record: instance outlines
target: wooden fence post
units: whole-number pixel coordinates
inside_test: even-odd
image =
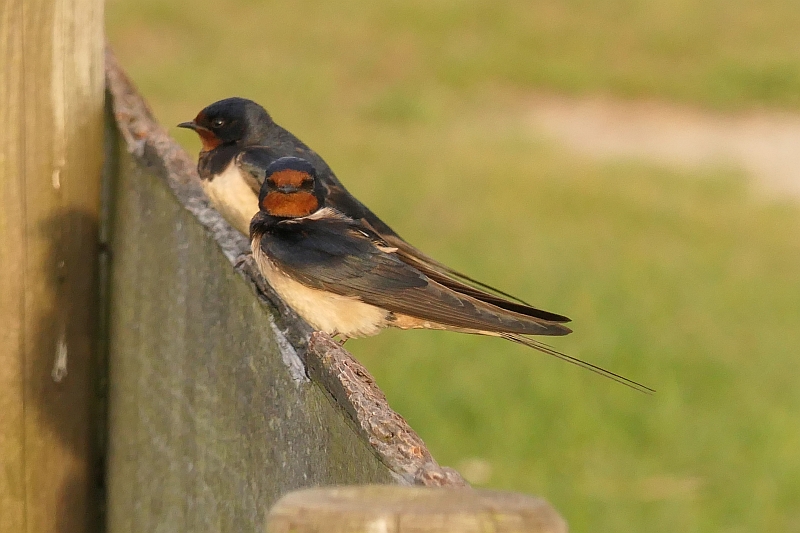
[[[511,533],[566,533],[567,525],[557,512],[544,500],[516,493],[465,489],[367,485],[363,486],[320,488],[301,490],[288,494],[276,503],[270,512],[266,529],[267,533]]]
[[[86,532],[99,529],[99,482],[98,445],[95,433],[97,394],[95,364],[97,290],[98,220],[103,142],[103,0],[3,0],[0,4],[0,258],[0,533]]]

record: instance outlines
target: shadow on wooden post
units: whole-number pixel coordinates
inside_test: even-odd
[[[297,491],[284,496],[272,509],[268,518],[266,533],[535,533],[567,533],[567,524],[545,500],[514,493],[484,490],[438,489],[411,487],[374,486],[320,488]]]
[[[101,486],[98,403],[97,324],[97,264],[103,132],[103,0],[1,0],[0,5],[0,273],[0,533],[85,533],[101,529]]]

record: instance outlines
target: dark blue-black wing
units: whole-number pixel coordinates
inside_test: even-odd
[[[423,273],[401,260],[380,237],[355,221],[336,214],[332,216],[290,220],[279,223],[263,236],[260,244],[263,251],[283,272],[307,286],[341,295],[356,297],[369,304],[391,311],[434,323],[467,330],[543,335],[564,335],[571,331],[565,326],[501,309],[466,295],[460,294],[432,280]],[[327,213],[337,213],[326,208]]]

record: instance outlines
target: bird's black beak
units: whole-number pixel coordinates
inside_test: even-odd
[[[177,127],[189,129],[197,131],[199,127],[194,121],[190,121],[186,122],[183,122],[177,125]]]

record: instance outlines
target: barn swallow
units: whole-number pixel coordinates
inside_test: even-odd
[[[259,270],[280,297],[315,329],[347,339],[374,335],[388,327],[437,329],[505,338],[570,362],[643,392],[653,392],[649,388],[607,370],[559,352],[527,335],[561,336],[572,332],[566,325],[500,308],[448,288],[401,258],[398,249],[371,228],[339,211],[327,203],[327,190],[317,177],[316,168],[308,161],[295,157],[282,157],[266,167],[258,201],[259,208],[250,225],[251,249]]]
[[[198,163],[198,171],[207,195],[220,213],[235,227],[244,234],[248,234],[250,221],[258,210],[258,195],[264,179],[264,170],[275,160],[287,156],[300,157],[310,162],[317,172],[317,181],[324,188],[328,205],[348,217],[358,221],[397,250],[396,257],[424,273],[427,277],[452,290],[506,310],[553,322],[569,322],[570,318],[536,308],[517,298],[471,278],[431,258],[404,240],[365,206],[347,191],[324,160],[295,136],[274,122],[265,109],[253,101],[241,98],[229,98],[213,103],[204,109],[191,121],[182,123],[177,126],[194,130],[200,137],[202,145]]]

